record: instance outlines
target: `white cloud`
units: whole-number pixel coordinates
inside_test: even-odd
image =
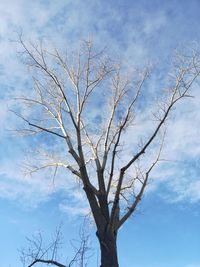
[[[82,206],[84,207],[80,207],[79,205],[72,203],[69,204],[69,205],[65,203],[66,204],[61,203],[60,205],[59,203],[59,207],[61,211],[66,213],[69,214],[71,215],[69,216],[86,216],[90,213],[90,209],[84,206],[88,206],[86,205]]]
[[[63,200],[59,205],[59,209],[63,212],[67,213],[74,217],[79,216],[86,216],[90,215],[90,211],[86,197],[83,192],[83,191],[80,190],[80,188],[76,188],[78,189],[72,190],[68,193],[67,199]]]
[[[167,17],[165,13],[164,12],[160,12],[153,15],[155,16],[152,17],[147,14],[144,15],[144,33],[150,36],[156,32],[154,31],[158,31],[162,29],[167,23]]]

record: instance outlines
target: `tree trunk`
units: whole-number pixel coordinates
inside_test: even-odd
[[[97,233],[97,236],[100,244],[101,256],[101,263],[100,267],[119,267],[117,253],[117,234],[114,234],[110,232],[106,232],[102,233]]]

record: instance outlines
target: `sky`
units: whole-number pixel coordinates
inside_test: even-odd
[[[91,35],[97,48],[102,48],[106,47],[111,54],[130,64],[142,66],[147,61],[152,62],[156,70],[148,87],[149,91],[157,90],[163,84],[163,73],[168,67],[171,56],[176,48],[198,44],[200,40],[199,23],[200,2],[193,0],[178,1],[144,0],[139,1],[115,0],[100,1],[94,0],[31,1],[19,0],[12,0],[8,1],[0,0],[0,7],[0,156],[0,244],[1,258],[0,267],[21,267],[19,250],[27,245],[26,238],[40,231],[48,241],[57,226],[62,222],[65,245],[61,251],[67,252],[69,259],[73,251],[69,244],[70,240],[78,238],[79,227],[87,210],[82,194],[78,190],[74,190],[73,186],[62,172],[58,173],[59,178],[54,186],[48,177],[49,173],[38,174],[32,177],[25,176],[22,170],[23,163],[34,147],[36,140],[29,137],[25,138],[13,134],[10,130],[18,126],[18,121],[8,110],[15,104],[11,98],[14,94],[26,92],[31,84],[31,78],[19,57],[19,46],[15,41],[17,37],[17,32],[22,31],[25,40],[35,42],[42,39],[47,43],[62,49],[66,47],[76,47],[81,40]],[[120,231],[118,241],[120,267],[200,267],[200,256],[199,252],[200,242],[200,137],[200,94],[197,82],[193,89],[194,98],[177,106],[175,114],[169,124],[164,155],[169,161],[155,170],[153,179],[137,213],[124,225]],[[94,234],[94,227],[90,226],[93,256],[88,266],[96,266],[99,256]],[[144,125],[140,124],[137,129],[142,132]],[[53,147],[51,138],[47,143]]]

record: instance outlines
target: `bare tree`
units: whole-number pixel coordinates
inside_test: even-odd
[[[33,90],[28,98],[27,94],[18,99],[31,109],[31,113],[16,113],[31,127],[24,129],[34,134],[43,132],[55,137],[55,143],[59,138],[68,155],[64,162],[53,160],[32,170],[34,171],[48,167],[63,167],[74,175],[82,183],[97,230],[96,234],[99,241],[101,253],[101,267],[118,267],[117,246],[117,235],[120,228],[135,211],[145,191],[151,172],[160,159],[160,155],[164,140],[166,122],[172,110],[178,102],[190,96],[190,88],[199,76],[200,72],[199,54],[194,49],[191,54],[177,54],[167,84],[167,90],[162,91],[160,101],[152,122],[152,131],[144,136],[143,140],[139,145],[127,150],[128,141],[125,134],[132,132],[132,138],[135,138],[133,128],[138,111],[145,108],[146,103],[143,97],[150,98],[147,91],[143,92],[151,73],[151,67],[147,65],[143,70],[135,69],[131,72],[105,55],[104,51],[95,52],[91,41],[84,41],[79,50],[73,53],[61,54],[58,50],[48,51],[40,45],[26,44],[20,36],[20,43],[23,49],[26,64],[33,70]]]
[[[28,245],[25,249],[21,249],[21,261],[24,267],[31,267],[38,264],[42,264],[51,265],[59,267],[87,267],[87,260],[89,256],[88,252],[92,249],[89,246],[89,235],[85,233],[85,229],[81,227],[79,235],[80,239],[79,241],[75,240],[71,244],[73,248],[74,252],[74,256],[72,258],[69,262],[64,264],[60,263],[59,259],[58,252],[63,244],[62,241],[62,235],[61,226],[59,226],[55,233],[55,235],[52,240],[49,244],[45,244],[43,237],[41,233],[39,233],[31,238],[27,238]]]

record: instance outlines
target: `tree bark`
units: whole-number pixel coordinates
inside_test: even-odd
[[[98,233],[97,231],[97,236],[100,244],[101,256],[101,263],[100,267],[119,267],[118,261],[117,250],[117,234],[113,233],[110,231],[106,231],[103,233]]]

